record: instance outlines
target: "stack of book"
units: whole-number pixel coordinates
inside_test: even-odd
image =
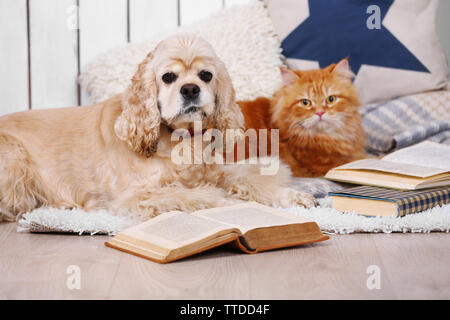
[[[396,151],[380,159],[368,159],[355,161],[333,169],[328,172],[325,177],[331,180],[361,185],[351,188],[338,192],[330,193],[334,208],[341,211],[352,212],[370,216],[402,216],[423,211],[433,207],[450,203],[450,146],[431,142],[422,142],[422,143]]]

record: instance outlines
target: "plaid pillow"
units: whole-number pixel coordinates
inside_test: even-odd
[[[386,153],[394,149],[399,149],[426,140],[442,143],[450,144],[450,91],[446,90],[440,90],[438,91],[430,92],[407,96],[383,103],[365,105],[359,109],[363,117],[363,124],[366,134],[369,151],[376,153]]]

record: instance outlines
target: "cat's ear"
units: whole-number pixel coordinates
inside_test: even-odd
[[[298,80],[299,80],[299,76],[293,71],[289,69],[284,67],[280,67],[280,71],[284,85],[287,86],[293,83]]]
[[[348,80],[352,80],[355,76],[355,75],[350,68],[349,62],[348,61],[348,57],[347,57],[343,59],[332,68],[331,72],[334,74],[338,75],[340,78]]]

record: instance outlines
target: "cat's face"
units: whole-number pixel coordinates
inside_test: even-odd
[[[306,132],[312,135],[319,133],[333,134],[337,132],[349,123],[357,112],[359,104],[357,94],[351,80],[353,75],[349,67],[347,58],[338,63],[323,69],[306,71],[294,71],[282,68],[281,70],[284,86],[275,96],[275,100],[272,109],[273,121],[280,129],[284,128],[295,133]]]

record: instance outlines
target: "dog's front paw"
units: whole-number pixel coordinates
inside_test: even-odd
[[[285,188],[280,191],[279,198],[279,204],[281,207],[288,208],[294,206],[303,206],[307,208],[316,207],[318,203],[313,195],[297,191],[297,190],[289,188]]]

